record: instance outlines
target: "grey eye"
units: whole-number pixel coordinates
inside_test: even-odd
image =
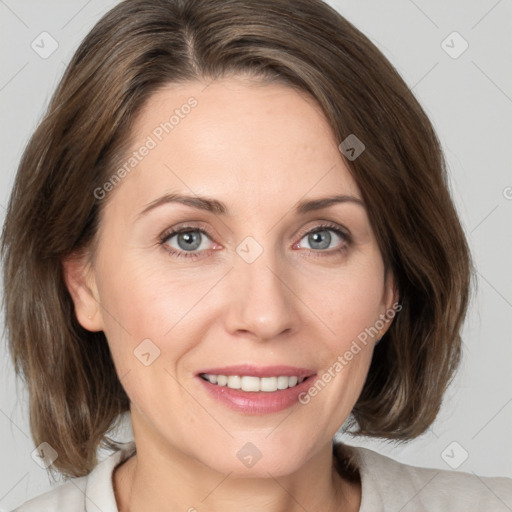
[[[188,252],[205,249],[205,247],[201,247],[202,243],[210,239],[202,230],[196,229],[194,230],[189,230],[173,233],[168,236],[165,243],[174,249],[181,250]],[[170,242],[175,238],[177,246]]]
[[[342,240],[341,236],[334,231],[336,230],[324,228],[326,229],[317,230],[313,232],[309,233],[302,238],[300,245],[302,246],[302,240],[306,239],[309,246],[305,248],[320,250],[324,250],[330,248],[331,242],[333,241],[333,237],[330,233],[334,233],[334,237],[338,237],[338,243]]]

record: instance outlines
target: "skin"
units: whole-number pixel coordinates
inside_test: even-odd
[[[361,199],[360,191],[350,174],[323,113],[311,98],[284,85],[255,83],[239,76],[213,82],[170,85],[152,96],[133,126],[134,151],[170,113],[193,95],[199,103],[106,197],[94,252],[90,258],[70,258],[64,262],[66,281],[74,301],[77,318],[85,329],[105,331],[120,380],[131,401],[131,415],[137,454],[114,471],[114,487],[119,510],[237,510],[256,511],[337,510],[358,511],[361,498],[361,486],[341,479],[332,466],[331,439],[352,410],[366,379],[376,335],[312,401],[273,414],[249,415],[232,410],[207,394],[195,375],[201,369],[239,364],[300,366],[324,373],[366,327],[371,327],[396,299],[392,278],[387,273],[364,206],[350,201],[300,215],[294,211],[297,201],[342,194]],[[140,216],[148,205],[170,191],[205,196],[224,202],[230,215],[220,215],[176,203],[166,203]],[[168,248],[187,253],[176,236],[160,244],[161,233],[187,223],[212,232],[202,237],[198,258],[179,258],[168,253]],[[351,234],[348,242],[327,228],[331,241],[327,249],[317,249],[309,234],[326,220]],[[262,254],[251,264],[238,255],[235,248],[250,235],[264,248]],[[160,349],[160,355],[147,367],[134,356],[135,347],[148,338]],[[247,469],[235,455],[248,441],[254,444],[263,456],[253,467]]]

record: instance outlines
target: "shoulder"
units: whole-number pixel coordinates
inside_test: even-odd
[[[381,510],[396,509],[402,512],[439,512],[443,511],[486,512],[491,510],[495,512],[510,512],[512,508],[512,479],[501,477],[481,477],[472,473],[417,467],[400,463],[390,458],[368,449],[348,446],[335,443],[335,451],[339,456],[348,457],[359,470],[362,488],[362,499],[360,512],[376,512]]]
[[[53,489],[31,499],[27,501],[12,512],[46,512],[67,511],[72,512],[85,511],[85,494],[88,477],[81,477],[72,479],[58,486]]]
[[[87,512],[91,510],[100,510],[104,512],[118,512],[113,489],[112,477],[115,467],[132,455],[135,450],[134,442],[119,444],[119,449],[97,465],[89,475],[83,477],[70,479],[51,490],[27,501],[12,512]]]

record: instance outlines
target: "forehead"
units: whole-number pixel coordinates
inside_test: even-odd
[[[169,85],[155,93],[147,102],[134,124],[132,135],[133,143],[124,161],[137,159],[119,186],[125,199],[132,206],[148,203],[164,193],[177,192],[215,197],[228,205],[231,213],[264,207],[290,206],[302,198],[338,193],[361,197],[358,188],[343,160],[333,133],[321,109],[313,99],[305,93],[282,84],[263,84],[237,78],[229,78],[208,84],[197,82]],[[144,145],[150,149],[141,151]]]

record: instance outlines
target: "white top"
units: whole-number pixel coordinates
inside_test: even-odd
[[[369,449],[353,447],[334,441],[334,452],[337,460],[348,460],[358,468],[361,479],[362,493],[360,512],[512,512],[512,479],[499,477],[479,477],[473,474],[446,470],[420,468],[400,463]],[[83,477],[70,479],[51,490],[24,503],[12,512],[118,512],[112,481],[114,468],[135,453],[135,445],[133,441],[128,443],[119,444],[120,449],[98,464],[90,474]]]

